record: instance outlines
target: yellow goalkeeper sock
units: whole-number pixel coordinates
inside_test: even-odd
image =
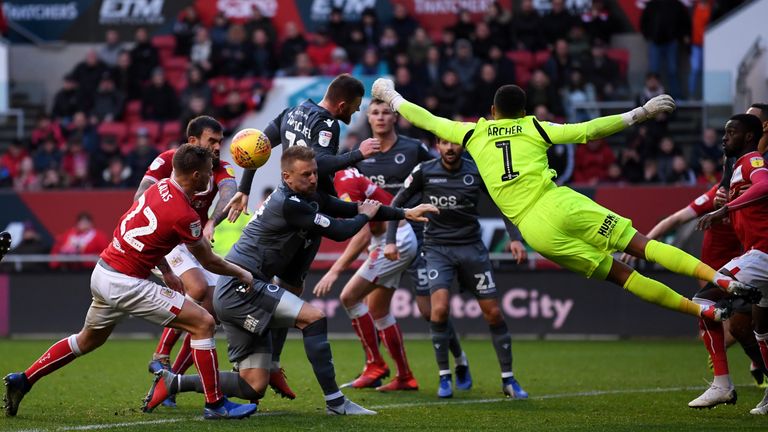
[[[641,299],[648,302],[656,304],[665,308],[700,317],[701,307],[692,301],[676,292],[662,283],[644,276],[634,270],[628,278],[623,287]]]
[[[716,270],[693,256],[677,248],[655,240],[650,240],[647,244],[645,250],[646,260],[657,263],[669,270],[682,275],[691,276],[710,283],[716,279]]]

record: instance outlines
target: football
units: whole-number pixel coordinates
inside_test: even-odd
[[[269,140],[262,131],[254,128],[248,128],[239,131],[233,138],[230,145],[230,152],[235,163],[239,166],[246,169],[256,169],[264,165],[270,157],[271,151],[271,145]]]

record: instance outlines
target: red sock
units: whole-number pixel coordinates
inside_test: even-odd
[[[768,370],[768,341],[758,339],[757,341],[759,346],[764,365]]]
[[[77,356],[76,351],[77,349],[75,335],[73,335],[55,343],[36,361],[24,372],[30,384],[34,384],[39,379],[57,370],[74,360]],[[71,346],[71,342],[75,344],[75,349]]]
[[[703,342],[712,360],[714,372],[715,376],[725,375],[729,374],[728,363],[726,351],[724,331],[722,323],[703,319],[698,320],[700,332]]]
[[[213,338],[209,339],[192,340],[191,344],[194,363],[198,371],[203,387],[206,403],[214,403],[220,400],[223,396],[220,390],[218,379],[218,366],[217,353],[215,347],[215,340]]]
[[[392,357],[395,361],[398,368],[397,377],[401,379],[406,379],[411,377],[412,373],[409,367],[405,351],[401,330],[398,324],[395,323],[381,330],[382,338],[384,344]]]
[[[171,371],[176,374],[184,374],[194,362],[192,354],[192,350],[190,346],[191,335],[188,332],[183,340],[182,345],[178,353],[172,366]]]
[[[156,348],[155,354],[166,356],[170,356],[173,347],[183,332],[183,331],[168,327],[167,326],[164,330]]]
[[[357,318],[351,319],[352,326],[362,343],[366,357],[366,364],[375,363],[379,363],[380,364],[384,362],[379,349],[379,348],[373,319],[369,312]]]

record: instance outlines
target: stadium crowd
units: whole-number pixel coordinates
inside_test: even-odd
[[[28,190],[74,187],[136,187],[147,165],[160,153],[183,142],[183,125],[197,115],[208,114],[220,119],[230,134],[248,112],[262,108],[273,77],[336,75],[347,71],[356,76],[393,76],[400,94],[442,116],[471,119],[490,115],[487,102],[501,83],[516,83],[528,91],[528,110],[540,119],[561,122],[580,122],[600,114],[596,110],[580,108],[581,103],[636,99],[639,104],[665,91],[682,97],[677,68],[679,44],[690,43],[692,64],[687,96],[694,99],[698,93],[703,32],[711,13],[711,2],[648,1],[640,26],[648,43],[650,69],[640,94],[633,94],[627,79],[629,52],[611,47],[611,39],[620,27],[607,2],[594,0],[590,9],[578,12],[566,9],[564,0],[552,0],[552,10],[542,15],[530,0],[522,0],[516,13],[494,2],[481,20],[466,11],[459,13],[455,24],[436,34],[428,34],[400,3],[395,5],[391,21],[381,23],[373,9],[364,11],[359,22],[346,22],[341,9],[333,9],[325,26],[312,33],[302,33],[294,23],[286,23],[279,35],[274,23],[255,7],[250,21],[230,21],[221,13],[208,28],[204,25],[194,7],[185,8],[174,25],[172,35],[151,36],[145,28],[138,29],[131,44],[120,40],[117,31],[107,31],[103,46],[91,51],[67,74],[53,100],[50,115],[40,115],[30,138],[14,142],[0,155],[0,186]],[[632,130],[623,146],[611,146],[600,140],[584,146],[554,146],[549,153],[551,166],[559,172],[559,182],[576,184],[623,183],[711,184],[721,169],[721,152],[716,131],[707,130],[695,148],[681,148],[669,133],[665,119]],[[430,140],[402,120],[401,127],[409,134]]]

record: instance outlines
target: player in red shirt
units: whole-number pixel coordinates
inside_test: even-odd
[[[219,155],[221,142],[223,138],[223,127],[217,120],[208,116],[200,116],[191,120],[187,126],[186,133],[189,144],[209,149],[213,155],[213,176],[206,188],[192,197],[191,203],[202,223],[202,234],[206,241],[212,242],[214,229],[226,216],[223,210],[236,191],[237,187],[232,167],[226,161],[220,161]],[[202,306],[213,315],[212,295],[218,276],[202,268],[200,264],[183,244],[179,244],[168,254],[159,267],[169,277],[164,277],[167,284],[175,289],[183,285],[183,289],[189,298]],[[170,352],[183,332],[173,328],[165,328],[149,365],[149,371],[153,373],[160,369],[167,369],[182,375],[192,364],[189,333],[185,336],[182,346],[173,365],[170,364]],[[137,191],[134,200],[139,199],[143,192],[162,179],[170,178],[172,171],[172,159],[176,150],[168,150],[157,157],[148,168]],[[209,219],[208,212],[218,192],[219,197],[218,202]],[[164,405],[175,406],[174,400],[167,400]]]
[[[761,121],[755,116],[748,114],[739,114],[732,117],[726,124],[723,145],[726,156],[738,158],[733,169],[728,196],[728,202],[719,209],[702,217],[698,224],[698,229],[707,229],[730,216],[735,232],[746,252],[726,263],[720,271],[729,275],[742,282],[753,286],[760,290],[762,297],[757,304],[753,306],[753,323],[755,335],[760,348],[764,366],[768,367],[768,237],[768,196],[768,174],[763,157],[756,151],[758,142],[763,134]],[[768,415],[768,388],[764,397],[750,413],[760,415]]]
[[[384,257],[386,227],[380,223],[370,223],[353,237],[342,255],[317,284],[313,291],[316,296],[321,297],[328,294],[341,272],[348,268],[369,243],[369,256],[344,287],[340,295],[340,300],[351,320],[354,329],[361,341],[366,355],[366,363],[362,374],[348,385],[356,388],[375,387],[380,391],[407,390],[418,390],[418,385],[409,367],[404,347],[402,333],[390,311],[391,300],[403,274],[416,256],[418,249],[417,238],[410,224],[403,220],[398,224],[397,245],[400,255],[399,259],[391,261]],[[352,202],[362,202],[368,199],[374,199],[385,205],[390,204],[393,198],[391,194],[375,185],[355,168],[349,168],[335,173],[334,186],[341,199]],[[379,387],[381,379],[389,375],[389,369],[379,350],[377,336],[377,330],[397,366],[397,377],[388,384]],[[367,298],[367,304],[363,302]]]
[[[194,362],[202,377],[205,399],[204,417],[208,419],[247,417],[257,410],[254,404],[242,405],[230,402],[224,397],[220,385],[214,335],[215,322],[211,314],[193,302],[186,300],[181,293],[148,280],[151,269],[179,243],[184,243],[206,268],[217,273],[237,277],[249,290],[253,282],[251,273],[213,254],[209,243],[202,239],[202,223],[190,203],[195,194],[208,188],[212,170],[212,155],[207,149],[184,144],[176,152],[173,159],[174,172],[172,178],[162,180],[147,190],[120,219],[111,243],[101,254],[101,258],[92,273],[91,288],[93,299],[80,332],[58,341],[24,372],[8,374],[5,378],[5,409],[8,416],[16,415],[21,400],[39,379],[59,369],[77,358],[94,350],[103,344],[120,321],[130,315],[164,326],[170,326],[186,331],[192,335],[192,350]]]

